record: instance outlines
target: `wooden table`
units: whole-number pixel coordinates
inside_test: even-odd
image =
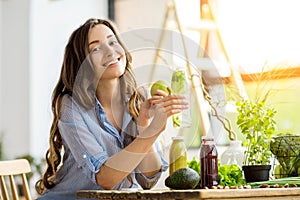
[[[108,190],[81,190],[77,192],[77,199],[84,198],[107,199],[119,200],[130,199],[137,199],[160,200],[178,200],[182,199],[189,200],[193,200],[197,199],[204,200],[213,200],[217,199],[234,200],[260,199],[267,200],[300,200],[300,188],[266,188],[262,189],[214,189],[206,190],[202,189],[188,190],[170,190],[166,189],[158,190],[159,189],[151,190],[128,191]]]

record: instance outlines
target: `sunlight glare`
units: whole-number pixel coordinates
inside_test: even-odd
[[[217,22],[220,29],[223,40],[231,61],[234,64],[241,67],[244,71],[248,73],[260,71],[262,66],[266,63],[272,65],[281,62],[286,62],[293,66],[300,65],[300,58],[299,54],[300,50],[300,29],[297,24],[300,18],[300,14],[299,10],[300,6],[300,1],[294,0],[287,0],[283,1],[275,0],[253,0],[249,1],[231,0],[224,1],[218,1]]]

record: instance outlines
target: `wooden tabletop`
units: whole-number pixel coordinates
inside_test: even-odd
[[[132,191],[116,190],[81,190],[77,192],[77,199],[83,198],[106,199],[120,200],[129,199],[169,200],[174,199],[186,199],[207,199],[211,200],[215,199],[240,200],[252,199],[277,200],[300,200],[300,188],[266,188],[262,189],[212,189],[206,190],[202,189],[188,190],[171,190],[167,189],[143,190]]]

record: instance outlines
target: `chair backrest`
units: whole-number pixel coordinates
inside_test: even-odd
[[[24,193],[26,200],[31,200],[31,197],[29,188],[26,176],[26,172],[27,173],[31,172],[31,168],[29,163],[28,160],[24,159],[18,159],[16,160],[0,161],[0,177],[1,195],[3,200],[7,200],[11,199],[9,197],[11,196],[13,200],[18,200],[19,198],[18,193],[16,188],[15,179],[16,175],[21,176]],[[10,187],[11,195],[8,194],[8,187]],[[7,176],[8,180],[5,178],[3,178]],[[10,183],[6,183],[6,182],[6,181]]]

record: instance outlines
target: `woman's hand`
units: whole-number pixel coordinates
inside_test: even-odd
[[[138,123],[137,123],[139,127],[147,127],[149,125],[151,117],[150,114],[151,105],[149,99],[148,99],[144,101],[141,105],[138,118]]]
[[[173,115],[179,113],[183,110],[188,108],[188,103],[183,95],[179,95],[175,94],[168,95],[164,92],[157,90],[154,96],[147,100],[148,111],[147,115],[149,119],[153,117],[151,124],[148,127],[152,129],[151,133],[155,134],[162,132],[165,129],[167,121],[168,118]]]
[[[150,122],[150,120],[153,116],[153,112],[150,111],[154,108],[152,108],[151,102],[153,98],[152,98],[145,100],[141,105],[138,120],[138,125],[144,127],[148,126]],[[168,94],[160,90],[158,90],[153,93],[153,94],[156,99],[157,99],[161,97],[166,97]]]

